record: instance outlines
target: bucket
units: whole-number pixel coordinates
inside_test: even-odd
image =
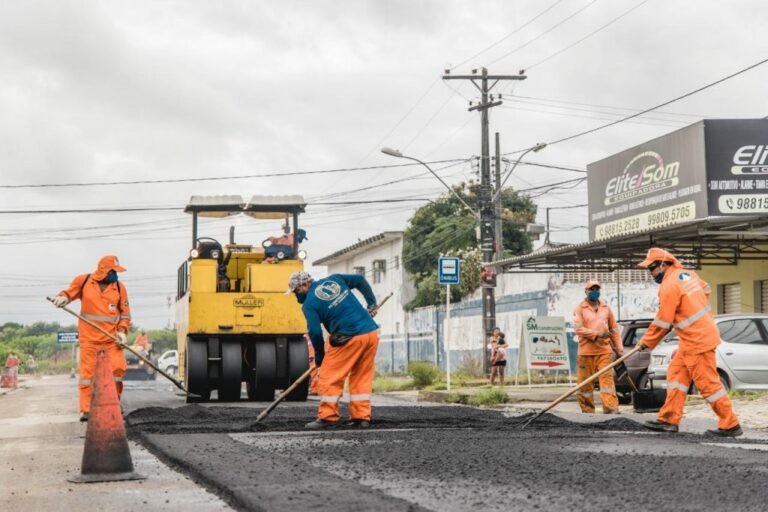
[[[654,389],[652,376],[649,376],[650,389],[645,389],[632,392],[631,396],[632,400],[633,410],[638,413],[657,412],[661,409],[666,399],[666,389]]]

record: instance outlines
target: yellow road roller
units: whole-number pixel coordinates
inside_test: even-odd
[[[272,401],[276,389],[285,389],[309,368],[308,346],[305,339],[306,323],[299,304],[293,296],[284,294],[290,274],[303,269],[304,251],[298,249],[306,234],[298,226],[298,216],[305,211],[306,204],[302,196],[254,196],[247,203],[238,195],[227,196],[193,196],[184,211],[192,216],[192,249],[178,271],[177,316],[178,369],[188,391],[187,402],[210,401],[213,395],[220,401],[236,401],[241,399],[242,382],[246,383],[247,399],[258,401]],[[230,227],[228,243],[224,244],[214,238],[200,236],[198,229],[222,223],[201,221],[205,219],[225,219],[236,216],[249,217],[262,228],[282,229],[280,236],[271,236],[256,245],[235,243],[234,226]],[[306,380],[287,400],[304,401],[307,397],[309,384]]]

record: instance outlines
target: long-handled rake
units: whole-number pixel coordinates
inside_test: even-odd
[[[642,346],[637,346],[619,358],[609,365],[600,370],[574,387],[570,389],[551,403],[545,408],[528,419],[518,424],[523,430],[531,423],[542,415],[556,406],[584,386],[591,383],[605,373],[612,370],[628,358],[642,349]]]
[[[93,327],[111,339],[121,348],[129,351],[160,374],[172,382],[177,387],[189,395],[195,397],[196,395],[189,393],[182,383],[178,380],[162,370],[152,362],[152,361],[130,347],[121,343],[118,338],[101,327],[72,310],[66,306],[62,306],[61,309],[76,317],[80,320]],[[45,297],[48,301],[53,302],[52,297]]]

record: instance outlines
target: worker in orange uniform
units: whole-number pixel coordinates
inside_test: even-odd
[[[585,285],[585,297],[574,310],[574,326],[578,341],[578,351],[577,358],[578,368],[577,377],[579,383],[612,363],[614,355],[610,343],[620,355],[623,351],[618,326],[613,312],[608,304],[600,298],[601,284],[596,280],[588,280]],[[608,371],[599,377],[600,395],[604,415],[619,412],[613,373]],[[594,413],[595,409],[592,381],[578,390],[577,397],[582,413]]]
[[[379,341],[378,326],[373,319],[377,310],[376,300],[370,285],[362,275],[335,274],[316,281],[306,272],[293,272],[289,279],[287,294],[294,293],[307,320],[308,332],[315,351],[315,363],[319,370],[317,386],[320,400],[317,419],[305,425],[310,429],[321,429],[338,426],[340,422],[339,403],[345,380],[349,376],[350,418],[349,427],[364,428],[370,427],[371,417],[371,399],[375,357]],[[367,311],[353,294],[352,289],[360,290],[367,304]],[[330,334],[328,351],[324,350],[323,325]]]
[[[723,437],[737,437],[743,433],[726,390],[720,381],[716,366],[715,348],[720,344],[720,333],[714,321],[708,297],[711,293],[711,287],[694,272],[684,269],[679,261],[667,251],[660,248],[651,248],[639,266],[649,270],[656,283],[660,284],[658,295],[659,301],[659,310],[654,320],[637,345],[653,349],[673,327],[679,338],[679,348],[673,357],[667,371],[667,394],[665,403],[659,412],[656,420],[644,422],[644,426],[652,430],[667,432],[677,432],[690,386],[692,381],[719,418],[718,429],[708,430],[706,434]]]
[[[148,338],[145,331],[141,331],[139,335],[135,338],[134,345],[144,351],[145,353],[150,354],[151,348]]]
[[[102,257],[95,272],[75,277],[68,288],[60,292],[53,300],[56,307],[62,307],[75,300],[80,299],[81,303],[80,313],[82,317],[91,321],[119,339],[122,344],[126,344],[131,321],[128,297],[124,284],[118,282],[118,273],[127,270],[120,265],[116,256],[111,255]],[[87,421],[89,416],[92,390],[92,381],[95,371],[96,355],[99,350],[105,350],[108,354],[117,391],[120,397],[123,387],[122,381],[126,368],[126,361],[123,349],[116,344],[114,340],[97,329],[80,320],[78,325],[80,349],[80,372],[79,389],[81,421]]]
[[[307,334],[304,335],[308,348],[310,374],[310,378],[309,395],[317,396],[317,379],[318,369],[315,363],[315,352],[311,340]]]

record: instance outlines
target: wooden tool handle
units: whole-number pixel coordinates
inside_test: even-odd
[[[265,417],[278,405],[293,391],[303,382],[310,376],[314,368],[310,368],[295,381],[285,390],[279,395],[277,399],[273,402],[263,411],[259,414],[255,421],[257,423],[261,421]]]
[[[111,339],[120,347],[132,353],[146,364],[165,377],[180,389],[186,393],[188,393],[186,389],[181,382],[171,376],[162,370],[150,360],[128,346],[121,343],[117,337],[93,322],[83,317],[66,306],[62,306],[59,308],[76,317],[87,324],[96,329]],[[45,297],[48,301],[53,302],[52,297]]]

